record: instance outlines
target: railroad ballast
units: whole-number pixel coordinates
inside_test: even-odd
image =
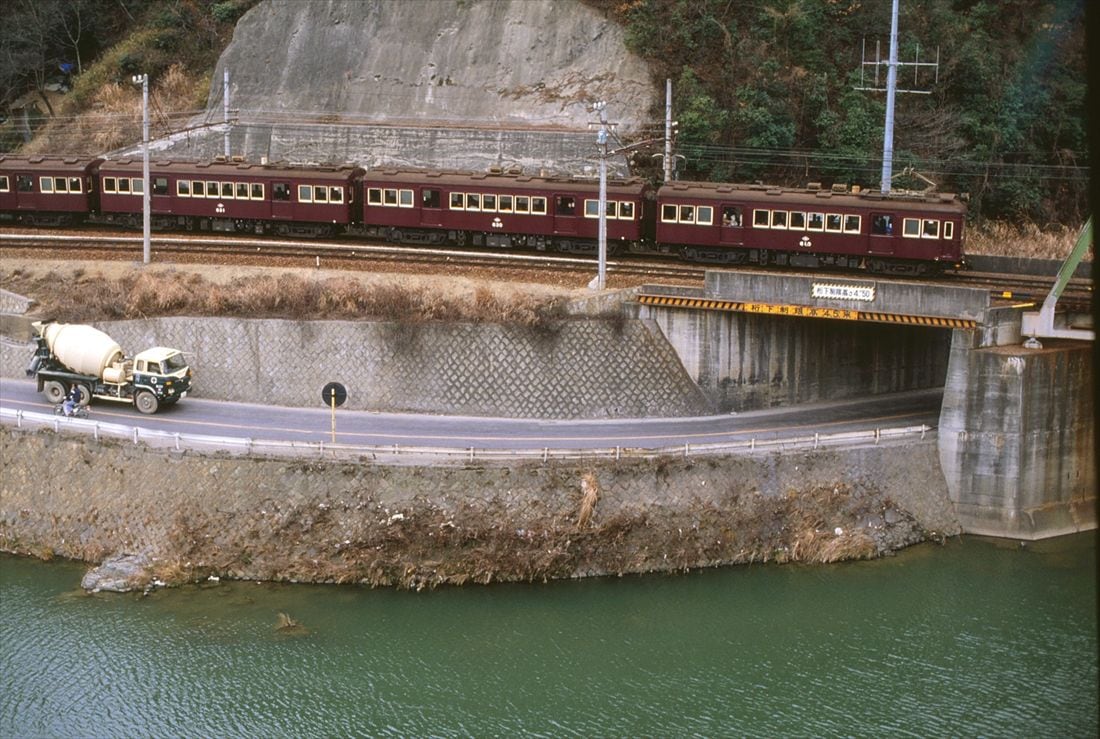
[[[595,254],[598,239],[599,187],[594,179],[526,175],[517,170],[480,172],[251,163],[220,158],[209,162],[159,161],[150,164],[151,224],[154,229],[318,237],[346,235],[380,237],[397,243],[539,249]],[[660,252],[693,262],[859,268],[878,273],[928,274],[963,265],[964,199],[950,193],[880,193],[841,186],[793,188],[728,183],[670,182],[655,188],[637,177],[608,181],[606,220],[609,252]],[[0,156],[0,219],[32,225],[111,224],[141,228],[144,185],[140,160],[125,160]]]

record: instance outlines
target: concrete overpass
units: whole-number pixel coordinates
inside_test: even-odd
[[[938,436],[942,472],[964,528],[968,533],[1034,539],[1096,528],[1096,508],[1091,343],[1066,340],[1046,341],[1041,349],[1022,346],[1020,308],[994,305],[987,290],[929,283],[797,274],[785,275],[711,271],[702,290],[648,286],[637,295],[637,317],[652,320],[661,329],[704,394],[723,411],[736,411],[938,386],[945,386]]]

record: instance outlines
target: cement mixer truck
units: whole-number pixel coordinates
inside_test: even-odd
[[[50,322],[34,322],[37,348],[26,371],[27,375],[36,378],[38,389],[50,403],[60,403],[74,386],[78,389],[81,404],[86,405],[94,398],[133,404],[142,414],[153,414],[163,406],[172,404],[185,397],[191,385],[191,372],[181,352],[175,349],[156,347],[139,353],[132,358],[126,358],[119,345],[107,334],[91,326]]]

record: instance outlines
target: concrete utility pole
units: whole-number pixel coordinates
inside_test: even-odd
[[[599,147],[599,189],[598,212],[598,274],[596,278],[594,288],[603,291],[606,287],[607,242],[606,223],[607,187],[608,125],[606,111],[606,102],[600,101],[593,104],[593,109],[598,112],[600,116],[597,143]]]
[[[884,139],[883,160],[881,179],[881,193],[886,194],[890,193],[892,174],[894,115],[896,89],[898,53],[897,46],[899,6],[899,0],[893,0],[890,39],[889,58],[887,80],[887,92]]]
[[[150,232],[151,228],[150,203],[150,193],[151,189],[150,178],[149,151],[149,117],[148,94],[148,74],[132,75],[132,81],[135,85],[140,84],[142,88],[143,106],[143,183],[142,187],[143,195],[143,264],[149,264],[151,260]]]
[[[663,167],[664,169],[664,182],[672,182],[672,83],[670,77],[666,81],[665,131],[665,141]]]
[[[230,140],[229,117],[229,71],[227,67],[224,71],[223,82],[223,113],[224,135],[224,156],[228,159],[230,155]]]

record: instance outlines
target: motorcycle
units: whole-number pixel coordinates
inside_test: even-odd
[[[65,403],[63,402],[57,404],[54,408],[55,415],[73,418],[87,419],[89,416],[89,410],[87,405],[73,405],[71,412],[66,412]]]

